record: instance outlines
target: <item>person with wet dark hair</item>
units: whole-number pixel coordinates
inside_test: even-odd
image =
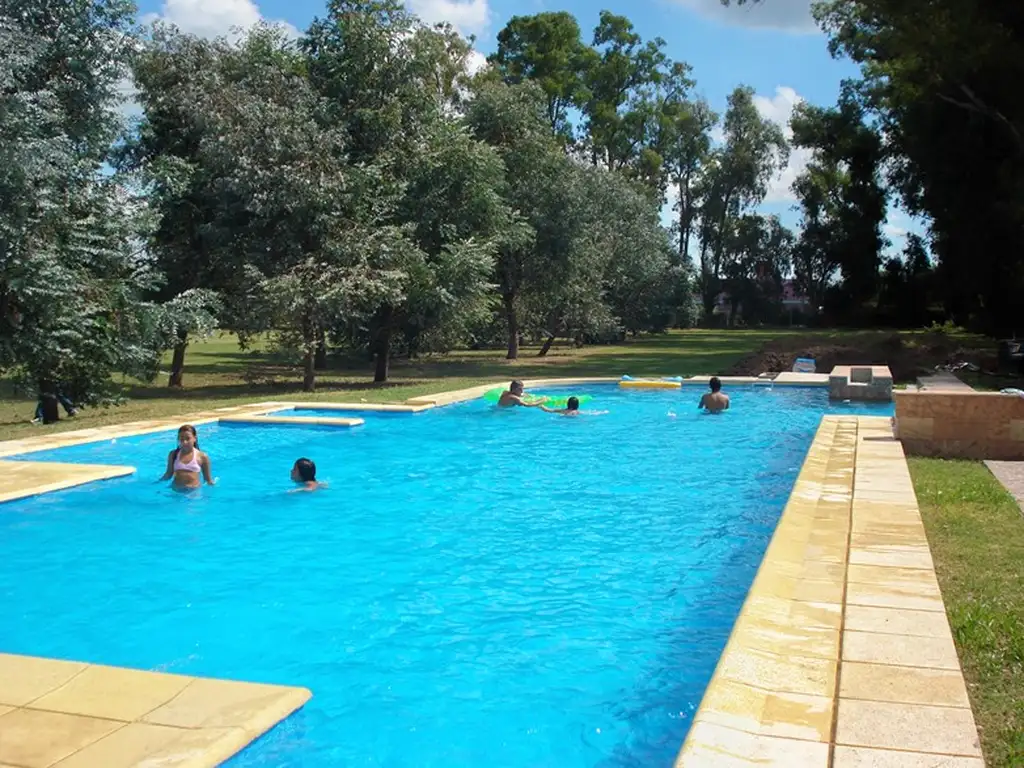
[[[728,396],[721,392],[721,380],[717,377],[712,377],[709,382],[710,391],[702,396],[698,407],[712,414],[718,414],[728,409],[730,401]]]
[[[294,491],[314,491],[327,486],[316,479],[316,466],[314,462],[307,458],[299,458],[295,463],[291,471],[291,480],[300,486]]]
[[[576,416],[580,415],[579,406],[579,398],[575,396],[570,396],[566,402],[566,408],[562,409],[552,408],[542,405],[540,406],[542,410],[549,413],[553,413],[565,416]]]

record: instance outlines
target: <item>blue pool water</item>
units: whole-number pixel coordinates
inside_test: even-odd
[[[592,407],[609,413],[570,419],[524,409],[500,412],[480,401],[402,417],[366,414],[366,425],[357,428],[201,426],[198,433],[220,483],[191,498],[156,484],[175,435],[164,433],[26,455],[25,459],[130,464],[139,467],[138,475],[0,506],[0,651],[51,656],[182,673],[307,686],[315,695],[306,707],[230,762],[236,768],[366,766],[613,767],[671,766],[738,612],[823,412],[892,414],[892,407],[829,406],[824,390],[732,388],[733,409],[719,417],[697,415],[698,392],[621,392],[613,387],[591,387]],[[288,494],[288,471],[301,454],[313,458],[331,488],[319,494]]]

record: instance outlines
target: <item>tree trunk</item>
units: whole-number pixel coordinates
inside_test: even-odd
[[[170,373],[168,383],[168,387],[175,388],[181,388],[183,385],[183,373],[185,356],[187,345],[187,331],[179,331],[177,342],[174,347]]]
[[[314,363],[314,368],[319,371],[326,370],[327,366],[327,352],[326,333],[321,331],[315,352]]]
[[[303,318],[302,325],[303,357],[303,391],[312,393],[315,389],[315,378],[316,374],[315,357],[317,345],[320,334],[309,314]]]
[[[384,328],[378,333],[374,383],[384,383],[388,381],[389,373],[390,349],[390,341],[391,333],[390,329]]]
[[[508,336],[508,349],[506,359],[513,360],[518,359],[519,349],[519,331],[517,315],[514,304],[514,296],[510,294],[505,294],[503,298],[507,324]]]
[[[542,357],[546,356],[553,344],[555,340],[555,336],[552,334],[548,334],[548,336],[538,353],[538,357]]]
[[[303,392],[311,392],[315,391],[315,354],[313,349],[309,349],[304,353],[303,364],[304,375],[303,380]]]

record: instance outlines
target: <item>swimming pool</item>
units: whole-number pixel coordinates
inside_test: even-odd
[[[666,392],[621,392],[615,387],[590,386],[600,416],[567,419],[531,410],[497,411],[478,401],[406,416],[365,413],[366,425],[354,428],[224,425],[199,427],[200,445],[211,454],[219,485],[192,499],[154,485],[175,438],[169,432],[28,455],[21,458],[136,465],[138,475],[0,506],[0,650],[191,674],[306,686],[315,694],[307,706],[232,761],[236,768],[280,766],[669,766],[683,741],[823,412],[891,415],[891,406],[829,406],[826,389],[730,388],[734,408],[720,418],[697,415],[698,387]],[[288,470],[299,455],[311,456],[332,488],[320,494],[288,494]]]

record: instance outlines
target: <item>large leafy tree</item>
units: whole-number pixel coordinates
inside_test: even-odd
[[[155,220],[147,245],[166,277],[158,298],[191,304],[191,311],[177,312],[169,386],[180,387],[183,383],[186,350],[191,337],[208,328],[207,318],[227,300],[230,307],[240,295],[245,272],[236,250],[221,247],[218,237],[227,234],[227,223],[220,219],[227,209],[223,196],[231,191],[220,183],[231,167],[231,157],[200,152],[215,126],[202,107],[209,105],[210,93],[243,76],[245,66],[228,67],[228,60],[238,53],[224,40],[212,41],[181,33],[165,25],[157,25],[135,59],[133,72],[143,119],[118,153],[122,171],[134,174],[146,189],[149,208]],[[227,165],[214,165],[214,160],[224,161]]]
[[[340,317],[371,317],[383,303],[400,300],[407,276],[402,268],[414,248],[401,227],[393,222],[398,199],[385,169],[377,165],[349,163],[348,154],[350,137],[340,126],[330,127],[324,115],[331,106],[313,89],[305,75],[305,58],[275,29],[258,27],[222,61],[224,77],[204,94],[201,108],[210,127],[199,148],[205,166],[226,170],[213,185],[223,203],[217,220],[232,236],[216,238],[221,247],[239,254],[256,289],[250,296],[265,311],[261,319],[277,331],[280,341],[302,357],[304,390],[314,389],[316,352],[328,330],[336,326]]]
[[[5,372],[19,376],[31,390],[53,395],[59,387],[79,403],[109,402],[117,394],[111,378],[115,372],[152,376],[162,341],[160,309],[143,301],[142,294],[156,285],[160,277],[138,239],[135,217],[124,189],[102,171],[120,127],[118,87],[133,53],[133,6],[120,0],[9,0],[0,9],[0,167],[0,364]]]
[[[875,128],[866,123],[863,109],[848,87],[834,108],[823,108],[802,104],[798,106],[791,121],[794,144],[814,150],[812,164],[825,171],[825,177],[838,186],[829,192],[838,200],[829,231],[829,246],[842,274],[842,308],[847,314],[875,297],[882,250],[887,243],[881,229],[886,217],[888,196],[881,179],[881,168],[883,160],[882,140]]]
[[[656,92],[671,64],[664,52],[665,42],[659,38],[645,42],[626,17],[602,11],[593,36],[593,47],[586,57],[583,71],[586,99],[582,107],[585,118],[586,135],[583,144],[594,162],[612,170],[620,170],[645,162],[650,166],[652,158],[644,156],[646,141],[658,128]]]
[[[770,180],[787,163],[790,148],[780,127],[759,114],[753,100],[754,92],[751,87],[738,87],[729,96],[728,107],[723,120],[724,143],[714,151],[703,181],[703,200],[700,228],[700,266],[701,292],[705,315],[710,315],[721,287],[728,239],[733,220],[750,211],[764,200]]]
[[[932,0],[925,5],[889,0],[825,0],[812,6],[819,24],[829,35],[833,55],[846,55],[862,67],[857,93],[878,123],[884,142],[888,180],[906,209],[929,220],[932,248],[938,260],[938,280],[948,313],[955,320],[994,333],[1011,331],[1019,325],[1020,294],[1024,288],[1024,258],[1015,246],[1024,234],[1024,104],[1019,97],[1019,84],[1024,76],[1024,32],[1019,3],[996,0]]]
[[[544,291],[554,278],[552,259],[552,244],[557,249],[558,239],[547,235],[560,227],[559,214],[566,203],[564,185],[571,165],[551,131],[547,120],[543,90],[531,82],[513,86],[483,82],[475,94],[467,114],[467,122],[476,137],[495,148],[505,166],[505,179],[501,189],[504,198],[520,218],[508,228],[499,245],[495,270],[495,277],[506,327],[508,359],[517,359],[524,312],[531,306],[536,313],[535,295]]]
[[[352,167],[369,164],[379,169],[376,209],[381,224],[398,227],[407,243],[396,251],[392,267],[403,274],[401,290],[379,306],[365,321],[346,322],[343,335],[355,344],[368,346],[376,358],[375,382],[387,381],[393,341],[401,337],[413,348],[427,344],[443,348],[455,328],[478,309],[488,286],[497,239],[512,217],[494,186],[504,181],[500,160],[492,150],[459,128],[457,121],[468,80],[466,65],[471,48],[449,26],[426,27],[394,0],[333,0],[323,18],[315,20],[301,46],[307,55],[311,84],[323,99],[325,128],[339,128],[347,138],[344,146],[335,150]]]
[[[496,52],[488,58],[506,84],[515,85],[531,79],[543,89],[547,102],[546,114],[552,130],[569,140],[574,134],[569,112],[585,102],[584,69],[589,60],[587,47],[582,41],[579,24],[573,15],[565,11],[540,13],[532,16],[514,16],[498,34]]]
[[[740,305],[745,322],[771,322],[779,313],[783,278],[790,272],[794,237],[776,216],[767,217],[757,214],[746,214],[731,221],[725,247],[723,273],[723,286],[728,294],[731,305],[730,320],[735,323]]]
[[[673,206],[677,217],[676,230],[679,260],[681,264],[687,263],[691,256],[690,249],[699,219],[702,200],[702,185],[712,157],[710,132],[718,122],[718,117],[704,100],[679,99],[667,103],[663,113],[664,132],[662,138],[661,147],[667,184],[677,193]]]
[[[879,120],[889,157],[891,181],[909,211],[929,217],[948,308],[955,319],[993,332],[1010,331],[1019,325],[1020,294],[1024,287],[1024,259],[1015,245],[1024,235],[1024,107],[1019,96],[1024,69],[1024,33],[1019,4],[985,0],[935,0],[927,5],[927,23],[921,23],[921,8],[890,0],[857,0],[850,2],[825,2],[817,4],[815,15],[831,37],[831,48],[861,64],[860,94]]]
[[[841,196],[843,187],[847,182],[844,172],[835,166],[811,164],[796,180],[793,187],[801,206],[801,230],[793,251],[793,270],[798,287],[808,298],[814,311],[822,307],[827,290],[833,282],[841,264],[840,254],[835,247],[834,232],[839,229],[846,209]]]

